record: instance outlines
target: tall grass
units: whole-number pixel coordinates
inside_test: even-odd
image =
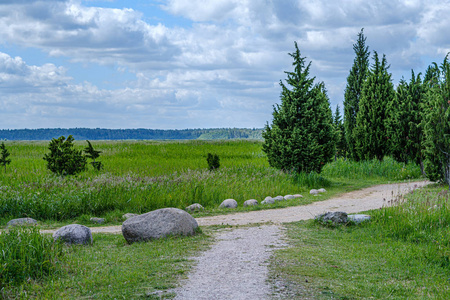
[[[6,231],[0,234],[0,290],[7,285],[16,285],[31,279],[38,279],[51,274],[57,270],[57,265],[59,258],[63,255],[62,243],[53,241],[52,237],[40,235],[38,227],[33,226],[31,227],[13,227]]]
[[[375,219],[376,229],[380,235],[390,239],[399,240],[411,243],[427,245],[428,253],[425,254],[429,260],[450,268],[450,194],[447,189],[446,190],[439,186],[421,191],[417,190],[405,198],[399,198],[394,201],[393,206],[372,212]]]
[[[331,178],[347,178],[351,179],[372,178],[381,178],[389,180],[396,181],[418,178],[421,177],[421,171],[419,166],[413,163],[404,164],[397,162],[390,157],[385,157],[383,161],[381,162],[376,159],[368,161],[362,161],[358,162],[347,160],[341,158],[331,163],[324,166],[322,173],[323,176]]]
[[[341,160],[326,165],[322,174],[295,174],[285,173],[270,167],[261,147],[261,142],[251,141],[183,141],[171,142],[149,141],[105,141],[93,143],[94,148],[103,152],[99,159],[105,165],[101,172],[91,169],[76,176],[60,177],[51,174],[46,168],[45,162],[42,158],[47,151],[48,142],[7,142],[7,147],[10,151],[12,162],[6,172],[0,172],[0,223],[15,217],[32,217],[39,220],[64,220],[73,219],[83,215],[104,215],[114,211],[140,213],[168,206],[182,208],[197,202],[207,208],[217,207],[224,199],[233,198],[240,204],[249,199],[263,199],[268,196],[302,193],[311,188],[330,187],[339,184],[371,179],[380,180],[398,180],[420,176],[420,169],[412,165],[404,166],[388,159],[381,163],[376,161],[355,163]],[[209,152],[219,155],[221,167],[209,172],[206,158]],[[77,141],[75,146],[82,150],[86,145],[84,141]]]

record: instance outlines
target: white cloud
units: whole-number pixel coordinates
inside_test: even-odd
[[[70,62],[59,66],[53,64],[27,65],[22,58],[0,53],[0,101],[17,120],[15,125],[46,122],[53,127],[71,126],[180,128],[195,127],[260,127],[271,118],[272,104],[279,101],[279,80],[285,78],[284,71],[292,70],[291,59],[286,53],[294,51],[294,41],[298,42],[302,55],[312,62],[311,75],[326,84],[333,106],[342,101],[346,78],[354,57],[352,46],[360,29],[364,27],[370,49],[386,54],[393,73],[409,76],[411,67],[418,72],[424,71],[430,57],[440,61],[450,49],[450,37],[446,32],[450,25],[450,1],[428,1],[416,0],[394,1],[377,0],[373,1],[353,0],[344,1],[268,0],[169,0],[162,2],[161,7],[174,18],[187,18],[193,22],[187,27],[169,26],[161,18],[159,25],[147,21],[156,19],[135,8],[133,0],[129,2],[130,8],[116,9],[84,6],[82,1],[3,1],[0,5],[0,40],[5,44],[43,51],[53,57],[62,57]],[[93,83],[85,82],[71,71],[71,63],[111,66],[111,72],[131,75],[120,89],[100,89]]]

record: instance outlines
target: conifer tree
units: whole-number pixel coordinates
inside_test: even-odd
[[[96,161],[96,160],[100,155],[101,151],[95,150],[89,140],[87,140],[85,141],[89,144],[88,145],[84,150],[86,157],[92,159],[91,166],[92,164],[93,168],[99,171],[102,167],[102,163],[100,161]]]
[[[338,106],[337,104],[335,113],[333,117],[333,123],[335,131],[336,144],[335,159],[338,157],[346,157],[347,153],[347,144],[345,138],[344,130],[344,126],[340,112],[339,104]]]
[[[361,100],[359,104],[359,110],[356,121],[355,135],[356,145],[356,152],[359,159],[369,160],[375,158],[381,161],[387,152],[388,138],[385,125],[386,119],[386,111],[389,102],[393,101],[395,93],[391,79],[391,75],[388,71],[387,61],[384,54],[381,63],[377,52],[374,52],[374,63],[365,82],[363,87]]]
[[[430,80],[428,83],[429,88],[425,97],[424,114],[424,127],[425,139],[424,144],[425,148],[424,152],[426,157],[425,164],[425,169],[427,176],[430,180],[445,180],[450,186],[450,64],[448,54],[439,69],[434,68],[435,74],[426,78]]]
[[[310,64],[305,65],[305,57],[301,57],[300,50],[295,42],[295,52],[289,54],[293,59],[294,72],[284,72],[287,74],[286,85],[280,80],[281,91],[281,105],[277,104],[274,107],[272,125],[266,124],[263,134],[264,139],[263,150],[267,155],[269,164],[274,167],[287,171],[302,172],[320,171],[327,162],[331,161],[334,150],[334,136],[331,111],[328,97],[323,83],[314,84],[315,77],[309,77]]]
[[[389,147],[390,153],[396,161],[407,163],[411,161],[422,166],[422,148],[423,132],[421,124],[422,118],[422,108],[425,94],[425,90],[421,80],[420,75],[415,76],[414,71],[411,71],[411,79],[409,83],[403,79],[399,83],[393,101],[388,104],[388,114],[386,122],[386,128],[389,140]]]
[[[346,139],[349,157],[356,160],[358,156],[355,149],[356,143],[354,135],[354,130],[356,126],[356,120],[359,109],[363,85],[367,77],[369,70],[369,57],[370,53],[366,44],[366,37],[364,36],[363,29],[360,30],[357,41],[353,46],[354,51],[356,55],[349,75],[347,78],[347,84],[344,97],[344,119],[345,139]]]
[[[9,159],[7,158],[11,155],[10,154],[3,141],[0,146],[0,151],[1,149],[0,156],[0,166],[1,164],[4,168],[6,173],[6,166],[11,163],[11,159]]]

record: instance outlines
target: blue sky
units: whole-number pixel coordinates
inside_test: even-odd
[[[364,28],[369,50],[386,55],[395,85],[403,76],[408,80],[412,69],[417,73],[423,72],[431,62],[441,63],[450,49],[450,0],[439,1],[347,0],[336,1],[320,0],[309,1],[297,0],[133,0],[49,0],[43,1],[21,0],[2,0],[0,7],[0,129],[73,127],[108,128],[143,128],[168,129],[234,127],[260,128],[272,118],[273,105],[279,102],[280,89],[279,81],[285,79],[284,71],[292,71],[292,62],[288,53],[294,51],[294,41],[298,42],[302,55],[312,62],[311,75],[324,82],[334,111],[337,104],[342,105],[346,79],[354,58],[352,46],[360,29]]]

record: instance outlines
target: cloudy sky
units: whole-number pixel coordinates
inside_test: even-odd
[[[280,80],[285,78],[284,71],[292,71],[292,61],[288,53],[294,51],[294,41],[298,42],[302,55],[312,62],[311,74],[327,86],[333,111],[338,103],[342,107],[346,79],[354,58],[352,46],[363,27],[370,50],[386,55],[396,85],[402,76],[409,80],[411,69],[422,73],[433,60],[441,64],[450,47],[450,0],[403,0],[336,0],[127,0],[0,0],[0,129],[73,127],[108,128],[144,128],[167,129],[233,127],[260,128],[272,117],[273,104],[279,103]]]

